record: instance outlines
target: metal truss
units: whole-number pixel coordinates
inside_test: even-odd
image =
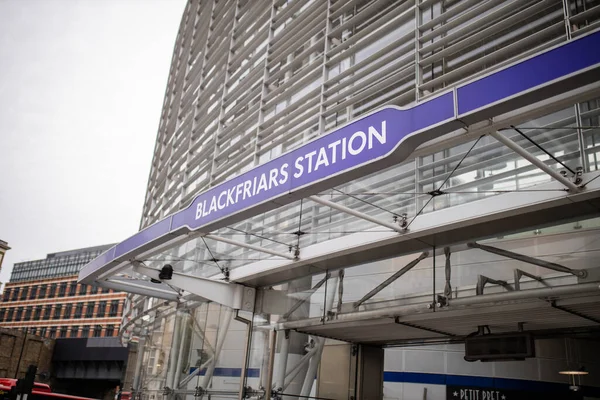
[[[239,284],[207,279],[174,272],[172,276],[168,281],[163,279],[162,283],[181,289],[205,299],[211,301],[224,305],[233,309],[237,309],[247,311],[253,311],[256,290]],[[143,263],[135,261],[133,268],[134,271],[157,281],[161,282],[159,275],[160,271],[146,266]]]
[[[431,244],[435,242],[439,246],[445,246],[493,237],[509,232],[528,228],[537,223],[584,217],[597,214],[597,208],[589,201],[596,201],[600,196],[600,180],[590,181],[585,190],[572,194],[561,190],[563,186],[559,181],[536,186],[537,191],[522,194],[517,191],[489,197],[470,203],[420,215],[411,225],[410,230],[402,234],[374,229],[349,235],[304,247],[301,260],[291,261],[271,259],[268,264],[263,261],[249,264],[233,269],[230,274],[231,281],[256,286],[269,286],[289,280],[291,275],[296,278],[327,270],[333,270],[368,262],[431,249]],[[526,257],[522,261],[583,277],[586,271],[575,271],[553,263]]]

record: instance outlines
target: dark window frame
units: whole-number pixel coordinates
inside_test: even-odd
[[[102,326],[98,325],[97,324],[94,328],[93,333],[93,337],[101,337]]]
[[[60,304],[56,304],[54,307],[53,319],[60,319],[60,315],[62,311],[62,305]]]
[[[118,300],[114,300],[112,301],[111,301],[109,313],[109,317],[116,317],[118,314],[118,308],[119,302]]]
[[[75,313],[74,317],[77,318],[81,318],[83,313],[83,307],[84,303],[82,302],[80,302],[76,304],[75,309]]]

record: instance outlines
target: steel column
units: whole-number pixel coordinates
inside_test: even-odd
[[[277,331],[271,330],[269,334],[269,361],[268,366],[267,379],[265,387],[265,400],[270,400],[272,395],[274,364],[274,358],[276,349],[276,345]]]
[[[212,379],[215,367],[226,337],[229,327],[230,323],[233,318],[233,311],[231,308],[227,308],[224,320],[222,325],[217,336],[217,342],[215,345],[215,351],[213,359],[206,372],[203,380],[201,386],[203,389],[207,389]]]

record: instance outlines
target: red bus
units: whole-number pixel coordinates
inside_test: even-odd
[[[61,399],[68,400],[96,400],[88,398],[52,392],[50,386],[47,384],[35,382],[31,395],[28,396],[28,400],[57,400]],[[10,400],[10,389],[15,386],[17,381],[16,379],[4,378],[0,378],[0,400]]]

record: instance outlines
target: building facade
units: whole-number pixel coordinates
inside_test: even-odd
[[[50,254],[44,259],[15,263],[10,280],[5,286],[0,304],[0,327],[16,329],[43,337],[52,338],[79,338],[113,336],[117,335],[121,319],[125,294],[84,284],[77,284],[77,274],[83,266],[106,250],[110,246],[98,246],[87,248]]]
[[[9,247],[7,242],[0,240],[0,271],[2,267],[2,262],[3,262],[6,251],[10,250],[10,247]]]
[[[509,1],[441,0],[273,0],[191,0],[186,3],[174,50],[141,221],[142,231],[107,251],[83,270],[79,280],[130,291],[121,338],[140,342],[134,390],[150,400],[164,395],[285,398],[388,399],[503,398],[581,398],[580,385],[588,398],[596,397],[600,364],[590,355],[597,353],[599,217],[600,91],[597,52],[600,23],[600,4],[592,0]],[[227,208],[261,193],[261,179],[267,191],[314,172],[401,134],[407,141],[377,159],[350,178],[325,176],[311,185],[292,187],[278,197],[267,197],[229,214]],[[535,336],[535,354],[521,361],[475,363],[466,361],[463,341],[469,337],[525,331]],[[399,147],[424,132],[430,137],[400,154]],[[444,107],[415,111],[448,101],[450,122],[438,115]],[[341,138],[317,149],[309,146],[337,135]],[[552,55],[578,46],[573,57]],[[377,115],[394,114],[383,124]]]

